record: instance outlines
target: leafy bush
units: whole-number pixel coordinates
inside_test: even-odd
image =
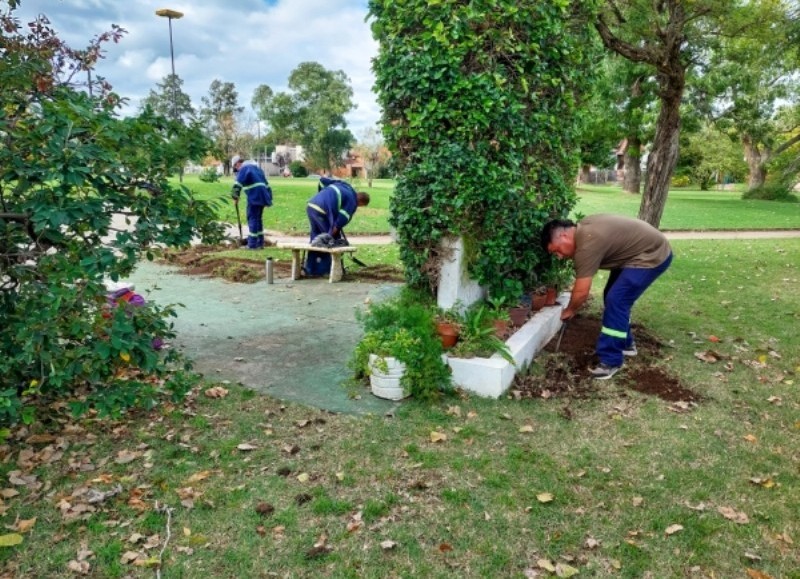
[[[691,185],[691,178],[687,175],[676,175],[671,178],[671,187],[687,187]]]
[[[289,165],[289,169],[291,173],[295,177],[308,177],[309,173],[308,169],[299,161],[292,161]]]
[[[111,415],[130,405],[150,405],[158,394],[177,395],[185,391],[187,377],[172,372],[187,369],[172,350],[163,355],[152,348],[153,336],[171,338],[173,309],[150,305],[131,311],[120,308],[107,315],[104,280],[117,280],[131,272],[143,253],[152,260],[152,246],[186,246],[195,234],[212,243],[224,237],[222,227],[216,223],[214,204],[197,201],[186,187],[171,188],[166,176],[190,155],[198,157],[207,144],[196,126],[186,127],[145,110],[139,116],[121,119],[114,114],[120,100],[105,81],[93,81],[92,95],[72,85],[76,71],[90,69],[101,54],[101,42],[120,39],[121,29],[100,35],[86,51],[75,51],[59,40],[43,16],[31,24],[32,34],[24,34],[12,11],[0,15],[4,53],[0,71],[0,204],[0,372],[5,387],[0,392],[0,421],[29,420],[36,398],[69,399],[77,412],[93,405]],[[114,214],[129,222],[126,232],[111,229]]]
[[[790,202],[797,202],[798,198],[789,188],[786,184],[767,182],[761,187],[743,192],[742,199],[748,200],[752,199],[759,200]]]
[[[206,167],[201,171],[199,175],[199,179],[203,182],[211,183],[215,183],[220,180],[220,176],[215,167]]]
[[[406,393],[420,400],[434,400],[451,390],[450,370],[442,360],[442,344],[435,330],[434,319],[435,309],[432,305],[421,302],[418,295],[405,291],[398,297],[369,306],[369,310],[356,314],[364,328],[364,335],[356,347],[349,364],[357,379],[369,374],[369,354],[393,357],[406,364],[406,370],[400,382]]]
[[[578,164],[576,145],[577,127],[575,112],[580,88],[586,87],[593,42],[585,21],[584,4],[551,0],[523,3],[494,3],[369,0],[373,35],[381,44],[374,66],[386,142],[392,153],[392,167],[400,172],[391,204],[391,224],[397,231],[408,283],[418,287],[436,287],[442,258],[441,239],[447,236],[463,236],[471,274],[493,294],[517,298],[550,263],[536,240],[542,225],[551,218],[567,216],[576,200],[572,185]]]

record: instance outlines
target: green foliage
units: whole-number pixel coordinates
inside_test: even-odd
[[[436,286],[441,258],[440,241],[447,236],[462,236],[471,248],[470,273],[494,294],[520,293],[544,258],[535,239],[543,223],[554,216],[566,216],[576,201],[571,186],[577,165],[575,108],[579,87],[586,84],[589,43],[579,35],[587,29],[576,22],[583,9],[577,4],[554,0],[532,3],[502,2],[493,4],[408,1],[370,0],[373,34],[381,44],[374,66],[386,142],[393,155],[393,166],[401,172],[392,202],[392,224],[397,230],[408,283],[418,287]]]
[[[291,72],[288,82],[289,92],[274,93],[270,87],[263,85],[257,87],[252,103],[257,110],[260,118],[269,124],[276,138],[296,141],[304,147],[309,164],[314,168],[329,170],[341,164],[342,155],[348,150],[355,139],[346,126],[345,115],[355,107],[352,100],[353,92],[349,79],[343,70],[329,71],[317,62],[302,62]]]
[[[406,370],[401,380],[401,385],[408,394],[423,401],[434,400],[451,389],[449,368],[442,360],[442,345],[435,331],[434,319],[435,309],[431,304],[420,302],[420,296],[412,292],[403,292],[399,296],[383,302],[371,305],[366,312],[359,312],[357,316],[363,325],[365,333],[355,350],[349,364],[358,379],[369,374],[369,354],[393,357],[406,364]]]
[[[0,66],[0,110],[0,226],[0,318],[4,327],[0,339],[0,370],[4,387],[0,392],[0,423],[28,419],[36,397],[69,398],[81,392],[76,411],[93,405],[110,415],[129,405],[150,405],[158,393],[179,393],[186,388],[166,385],[179,357],[172,351],[159,355],[151,345],[153,337],[173,337],[170,321],[175,309],[152,306],[107,310],[104,279],[118,280],[132,271],[143,252],[152,260],[152,246],[186,246],[195,234],[212,243],[222,237],[214,203],[197,201],[186,187],[171,187],[166,176],[188,154],[200,153],[206,142],[197,131],[154,114],[149,107],[136,117],[121,119],[113,113],[119,101],[105,82],[97,82],[93,97],[71,85],[69,71],[92,66],[104,41],[119,39],[121,31],[101,35],[87,51],[74,51],[61,42],[43,18],[34,23],[37,34],[24,35],[12,13],[1,16],[4,57]],[[129,222],[126,232],[111,229],[114,213]]]
[[[289,169],[293,177],[306,177],[309,175],[309,171],[301,161],[292,161],[289,165]]]
[[[449,353],[456,357],[491,357],[495,352],[499,354],[513,365],[514,361],[506,344],[495,335],[494,319],[500,319],[504,317],[496,315],[492,308],[483,303],[478,303],[466,311],[460,324],[461,329],[458,342]]]
[[[671,187],[687,187],[691,185],[691,178],[687,175],[676,175],[671,178]]]
[[[218,172],[215,167],[207,167],[201,171],[198,177],[202,182],[211,183],[215,183],[220,180],[220,176]]]
[[[789,202],[798,202],[798,198],[784,183],[772,182],[769,181],[760,187],[746,191],[742,195],[742,199],[747,200],[759,200]]]

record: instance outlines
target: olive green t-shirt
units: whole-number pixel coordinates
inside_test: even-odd
[[[591,277],[600,269],[610,270],[626,267],[647,269],[657,267],[669,256],[671,250],[668,240],[660,231],[642,220],[607,214],[597,214],[585,218],[578,223],[575,235],[575,247],[574,262],[577,278]]]

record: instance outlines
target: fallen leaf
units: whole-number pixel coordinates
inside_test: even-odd
[[[452,551],[454,549],[453,548],[450,544],[446,543],[442,543],[438,546],[438,550],[443,553]]]
[[[126,464],[131,462],[135,460],[140,457],[143,453],[136,451],[122,450],[118,452],[114,462],[117,464]]]
[[[9,533],[11,534],[0,535],[0,547],[9,547],[18,545],[22,543],[24,539],[21,534],[15,533]]]
[[[632,504],[635,508],[642,505],[644,500],[643,497],[637,496],[632,498]]]
[[[214,471],[208,470],[203,470],[205,471],[200,471],[190,476],[187,480],[187,482],[192,483],[198,482],[203,480],[209,477]]]
[[[744,436],[743,437],[744,440],[752,443],[756,443],[757,442],[757,438],[753,435],[752,434],[748,434]]]
[[[299,482],[304,483],[308,481],[310,477],[308,473],[301,473],[296,477]]]
[[[519,432],[522,433],[530,433],[534,432],[534,427],[531,425],[527,424],[520,427]]]
[[[123,564],[129,564],[133,562],[143,556],[139,552],[127,551],[121,556],[120,561]]]
[[[213,398],[222,398],[228,395],[228,391],[224,388],[219,386],[215,386],[206,390],[204,393],[206,397]]]
[[[460,417],[461,415],[461,408],[458,406],[449,406],[447,410],[446,409],[446,414],[451,416]]]
[[[70,560],[67,565],[68,570],[83,575],[88,575],[90,571],[91,567],[88,561],[84,561]]]
[[[720,340],[717,336],[713,335],[710,335],[708,339],[709,339],[710,342],[718,343]]]
[[[684,528],[682,525],[678,524],[674,524],[672,525],[671,525],[665,529],[665,534],[669,536],[683,530]]]
[[[243,451],[249,451],[257,449],[258,447],[254,445],[247,443],[243,443],[238,445],[237,444],[237,449]]]
[[[539,559],[537,562],[537,566],[540,568],[553,573],[556,571],[556,567],[550,560],[544,559]]]
[[[594,549],[599,547],[600,546],[600,542],[594,538],[588,537],[585,543],[586,548],[590,549]]]
[[[437,431],[432,431],[430,434],[430,440],[433,444],[434,443],[442,442],[447,440],[447,435],[444,433]]]
[[[749,518],[745,513],[737,511],[731,507],[721,506],[716,509],[724,518],[731,520],[739,524],[746,524],[749,522]]]
[[[569,565],[562,563],[558,563],[555,568],[555,573],[557,577],[562,578],[569,578],[574,576],[579,573],[578,569]]]
[[[20,494],[19,492],[12,488],[8,488],[0,490],[0,495],[3,499],[7,499],[12,498],[19,495]]]
[[[28,532],[32,529],[36,522],[37,518],[35,516],[34,518],[25,520],[17,520],[14,530],[20,533],[24,533]]]
[[[772,579],[771,576],[758,570],[750,568],[747,568],[746,571],[747,575],[752,579]]]
[[[719,361],[722,357],[717,353],[710,350],[703,352],[695,352],[694,356],[698,359],[705,362],[710,363],[715,363]]]
[[[546,493],[540,493],[536,495],[537,500],[541,503],[548,503],[553,501],[554,497],[551,493],[550,493],[544,492]]]
[[[390,550],[396,547],[397,543],[395,541],[389,540],[385,540],[380,543],[381,548],[385,550]]]

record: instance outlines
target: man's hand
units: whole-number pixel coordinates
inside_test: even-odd
[[[567,308],[565,308],[562,312],[560,318],[564,322],[568,321],[574,317],[577,313],[577,312],[571,309]]]

